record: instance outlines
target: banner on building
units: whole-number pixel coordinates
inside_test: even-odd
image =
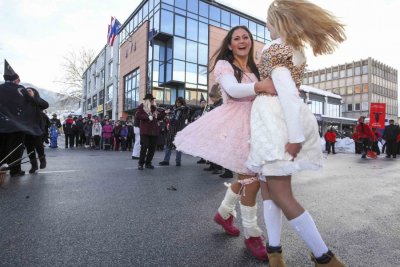
[[[384,128],[385,126],[385,120],[386,108],[386,104],[384,103],[370,103],[370,127],[375,128]]]

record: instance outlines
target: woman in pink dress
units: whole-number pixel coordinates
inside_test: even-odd
[[[257,259],[268,260],[266,249],[261,237],[262,231],[257,224],[257,213],[256,198],[259,187],[258,177],[246,168],[245,163],[249,153],[250,123],[249,125],[252,101],[257,93],[276,94],[271,80],[259,81],[259,74],[253,57],[254,51],[254,41],[250,32],[245,26],[237,26],[230,30],[218,50],[213,57],[215,64],[211,69],[214,73],[216,82],[220,84],[223,101],[222,105],[207,113],[178,133],[175,139],[174,144],[179,151],[206,159],[234,172],[238,173],[238,180],[229,187],[223,200],[215,216],[214,220],[223,227],[227,234],[238,237],[241,231],[233,225],[233,218],[236,214],[235,207],[239,199],[246,246]]]

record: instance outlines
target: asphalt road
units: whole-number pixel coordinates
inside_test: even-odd
[[[234,179],[223,179],[202,170],[206,166],[196,164],[197,159],[184,155],[181,167],[170,166],[141,171],[137,170],[137,161],[132,160],[129,152],[112,152],[79,149],[69,150],[59,149],[53,150],[47,149],[48,167],[33,175],[28,174],[19,178],[7,178],[0,190],[0,266],[268,266],[253,258],[245,249],[242,235],[236,238],[228,236],[211,220],[225,193],[226,188],[223,183]],[[349,266],[400,266],[400,159],[361,160],[357,154],[335,154],[325,158],[325,168],[318,172],[305,172],[293,178],[293,188],[298,199],[312,215],[328,246]],[[282,245],[288,266],[312,266],[308,258],[308,249],[285,221],[283,229]],[[261,199],[259,195],[259,224],[263,226]],[[157,152],[153,163],[157,164],[162,158],[162,152]],[[173,185],[177,190],[168,190]],[[28,170],[30,166],[26,165],[22,168]],[[242,225],[238,219],[235,224]]]

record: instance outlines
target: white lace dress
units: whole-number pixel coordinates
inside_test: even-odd
[[[290,175],[300,171],[309,169],[316,170],[322,166],[322,152],[320,146],[320,138],[316,118],[300,97],[297,89],[300,85],[304,72],[305,62],[296,66],[293,62],[296,55],[290,46],[283,45],[279,39],[264,50],[260,66],[260,73],[262,80],[271,76],[279,96],[258,95],[252,105],[250,128],[251,126],[250,149],[250,153],[246,163],[248,168],[253,171],[262,174],[261,179],[265,180],[265,176],[279,176]],[[297,157],[292,162],[292,156],[285,151],[285,146],[289,141],[292,143],[302,143],[302,147]]]

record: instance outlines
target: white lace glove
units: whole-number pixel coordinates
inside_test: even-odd
[[[151,121],[153,120],[153,116],[150,115],[149,118],[150,122]]]

